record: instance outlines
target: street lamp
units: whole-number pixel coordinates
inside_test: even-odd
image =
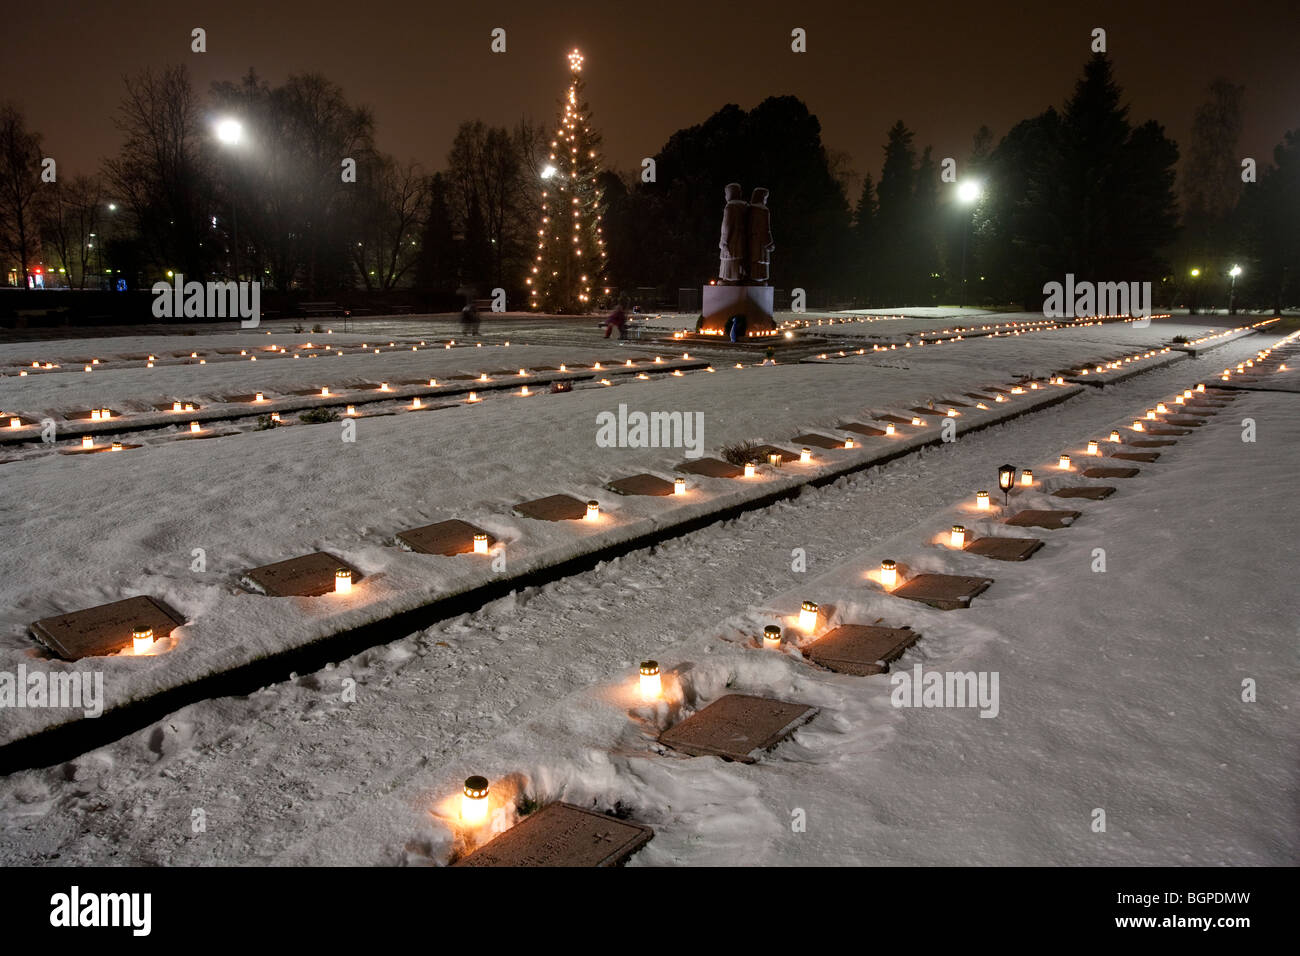
[[[242,143],[244,133],[242,123],[237,119],[230,117],[219,119],[215,126],[215,131],[218,141],[228,147],[235,147]],[[240,279],[237,204],[232,190],[231,202],[232,222],[233,262],[236,282]]]
[[[1191,303],[1189,314],[1193,315],[1197,314],[1197,283],[1194,281],[1201,275],[1201,270],[1194,266],[1190,271],[1190,275],[1193,281],[1192,288]]]
[[[1231,314],[1235,314],[1234,308],[1235,288],[1236,277],[1241,274],[1242,270],[1239,265],[1234,264],[1229,272],[1231,278],[1229,308],[1227,313]]]
[[[1004,491],[1004,502],[1009,504],[1009,492],[1014,483],[1017,468],[1011,464],[1004,464],[998,468],[998,478],[999,488]]]
[[[969,232],[974,213],[974,204],[982,197],[982,186],[977,180],[965,180],[958,185],[957,194],[958,201],[964,206],[972,207],[965,218],[963,234],[960,306],[965,308],[966,302],[967,274],[967,251]]]

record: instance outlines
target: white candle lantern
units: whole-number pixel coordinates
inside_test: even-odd
[[[479,401],[475,391],[470,391],[466,400],[471,403]]]
[[[272,421],[277,422],[277,423],[281,421],[280,413],[274,412],[270,416]]]
[[[330,392],[328,387],[323,387],[321,391],[321,397],[329,397]]]
[[[92,436],[87,435],[82,437],[82,448],[87,449],[94,447],[94,440]]]
[[[990,500],[988,491],[980,491],[976,493],[976,504],[977,510],[986,511],[990,510]]]
[[[755,463],[751,461],[752,462],[746,462],[744,466],[744,477],[751,478],[755,476],[756,472],[756,467]]]
[[[345,414],[348,416],[355,416],[356,414],[355,405],[349,405],[346,407]]]
[[[1118,430],[1112,430],[1109,437],[1109,441],[1113,443],[1121,443],[1122,439],[1120,434]]]
[[[922,426],[924,423],[922,419],[918,416],[914,416],[911,421],[912,426]]]
[[[674,495],[684,495],[686,492],[686,481],[684,477],[676,477],[674,480]]]
[[[641,695],[644,701],[651,701],[659,698],[662,692],[662,684],[659,663],[653,660],[641,661],[639,669],[639,682]]]
[[[191,433],[197,433],[201,431],[200,423],[196,421],[191,421],[189,428]]]
[[[182,403],[179,401],[173,401],[172,412],[178,412],[182,411]]]
[[[1199,383],[1196,387],[1196,391],[1202,393],[1205,391],[1205,386],[1203,383]]]
[[[965,541],[966,529],[960,525],[955,525],[951,527],[950,538],[950,546],[955,549],[964,549],[965,545]]]
[[[152,648],[154,643],[154,637],[152,628],[144,626],[135,626],[132,633],[133,653],[137,655],[141,655],[148,654]]]
[[[782,640],[781,628],[776,625],[769,625],[764,628],[763,644],[765,648],[772,649],[776,649],[780,647]]]
[[[896,431],[894,423],[887,423],[886,425],[885,432],[886,436],[893,436]]]
[[[101,413],[99,409],[92,409],[90,413],[90,417],[91,421],[97,421],[101,420]]]
[[[1021,479],[1021,484],[1025,487],[1031,487],[1033,484],[1033,473],[1031,469],[1026,469],[1022,472]]]
[[[1100,454],[1099,449],[1099,444],[1097,440],[1089,440],[1087,447],[1087,454],[1091,456],[1097,456]]]
[[[897,563],[893,560],[882,560],[880,568],[881,582],[884,587],[891,590],[897,585],[898,581]]]
[[[775,468],[781,467],[783,460],[781,454],[774,452],[770,452],[767,457],[769,465]]]
[[[346,568],[338,568],[335,573],[335,593],[340,594],[347,594],[351,592],[353,583],[352,576],[352,571]]]
[[[461,806],[461,820],[464,825],[470,827],[479,827],[487,821],[489,812],[489,798],[490,788],[489,781],[484,777],[475,775],[467,778],[463,786]]]
[[[846,438],[844,446],[845,449],[852,449],[856,446],[853,438]]]
[[[412,409],[417,410],[423,407],[422,406],[421,399],[418,397],[414,397],[412,401]]]
[[[586,507],[585,519],[589,521],[594,521],[598,519],[599,515],[599,503],[595,500],[588,500]]]
[[[255,402],[260,403],[264,401],[264,394],[261,392],[257,392],[255,395]]]
[[[812,632],[816,628],[818,621],[818,606],[815,602],[805,601],[801,603],[801,609],[799,615],[799,627],[806,632]]]
[[[123,450],[123,444],[119,441],[112,442],[110,447],[112,451],[118,451]]]
[[[800,460],[801,463],[810,463],[812,459],[812,453],[810,447],[804,447],[801,449]]]
[[[488,534],[479,532],[474,534],[473,541],[473,549],[475,554],[484,554],[488,553]]]
[[[1144,431],[1144,426],[1142,420],[1135,420],[1132,425],[1132,430],[1140,432]]]

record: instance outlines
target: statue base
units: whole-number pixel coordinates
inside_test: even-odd
[[[733,316],[740,314],[745,316],[744,339],[775,337],[779,333],[773,318],[774,308],[774,287],[767,285],[704,285],[702,289],[702,306],[703,322],[698,330],[701,334],[726,336],[730,334],[729,321]]]

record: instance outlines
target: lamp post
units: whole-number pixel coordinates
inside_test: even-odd
[[[216,134],[218,139],[223,145],[233,148],[239,146],[243,140],[243,125],[235,118],[224,118],[216,123]],[[231,202],[232,222],[233,262],[236,282],[240,277],[239,248],[237,211],[237,204],[232,190]]]
[[[965,308],[966,302],[967,278],[967,251],[970,226],[974,213],[974,205],[982,195],[982,187],[977,181],[967,180],[959,184],[957,192],[958,201],[964,206],[970,207],[969,212],[964,216],[962,255],[960,306]]]
[[[1197,280],[1202,272],[1199,268],[1194,267],[1190,271],[1190,276],[1192,280],[1191,297],[1191,303],[1188,314],[1193,315],[1197,314],[1198,294],[1198,285]]]
[[[1239,265],[1234,264],[1229,272],[1231,278],[1230,291],[1230,295],[1228,311],[1229,315],[1235,314],[1235,282],[1237,277],[1241,274],[1242,270]]]
[[[1009,492],[1014,483],[1017,468],[1011,464],[1004,464],[998,468],[998,481],[1000,489],[1004,491],[1004,503],[1009,506]]]

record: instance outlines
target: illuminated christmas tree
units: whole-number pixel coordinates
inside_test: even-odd
[[[571,77],[550,149],[549,161],[542,173],[542,217],[538,232],[537,251],[530,275],[526,277],[531,308],[538,311],[565,312],[587,311],[593,307],[593,291],[603,279],[606,257],[601,227],[601,192],[597,187],[600,135],[592,129],[589,106],[583,99],[582,55],[576,49],[567,55]]]

